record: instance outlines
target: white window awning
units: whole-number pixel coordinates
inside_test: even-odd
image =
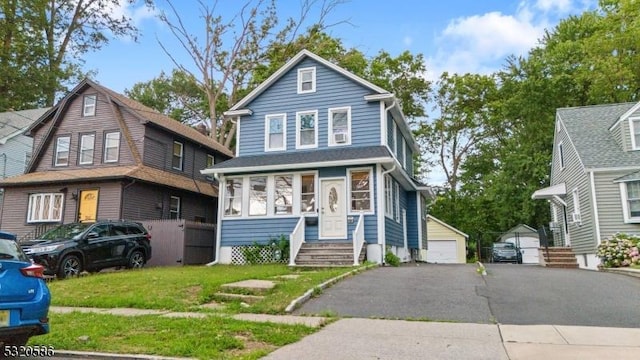
[[[566,196],[566,183],[561,183],[555,185],[537,190],[532,194],[531,198],[535,200],[545,199],[546,200],[554,200],[565,206],[567,206],[565,202],[562,198]]]

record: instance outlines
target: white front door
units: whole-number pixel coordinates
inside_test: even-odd
[[[321,238],[347,238],[347,203],[344,179],[329,179],[325,180],[321,179],[321,184],[320,189],[321,191],[319,236]]]

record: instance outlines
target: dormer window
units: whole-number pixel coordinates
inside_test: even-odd
[[[297,90],[298,94],[311,93],[316,92],[316,69],[314,66],[309,68],[302,68],[298,70],[298,88]]]
[[[83,116],[95,116],[96,109],[97,95],[86,95],[84,96],[83,107]]]
[[[640,118],[631,118],[629,119],[630,123],[630,127],[631,139],[632,149],[635,150],[640,150]]]

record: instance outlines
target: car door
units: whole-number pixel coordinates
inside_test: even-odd
[[[133,238],[135,238],[135,234],[131,234],[131,232],[127,224],[121,223],[116,223],[112,225],[112,230],[114,238],[113,241],[113,245],[111,250],[114,263],[118,266],[123,266],[127,265],[128,259],[127,257],[135,245]]]
[[[111,226],[110,224],[96,224],[90,228],[86,233],[83,240],[84,244],[83,249],[85,256],[85,268],[90,269],[99,269],[111,266],[110,264],[113,260],[111,254],[112,241]]]

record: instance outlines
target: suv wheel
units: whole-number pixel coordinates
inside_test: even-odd
[[[143,267],[145,263],[145,259],[144,254],[140,251],[136,250],[130,255],[127,267],[132,269],[141,268]]]
[[[82,271],[82,265],[81,261],[78,256],[74,255],[66,255],[60,264],[59,270],[57,274],[59,278],[66,278],[72,276],[78,276]]]

